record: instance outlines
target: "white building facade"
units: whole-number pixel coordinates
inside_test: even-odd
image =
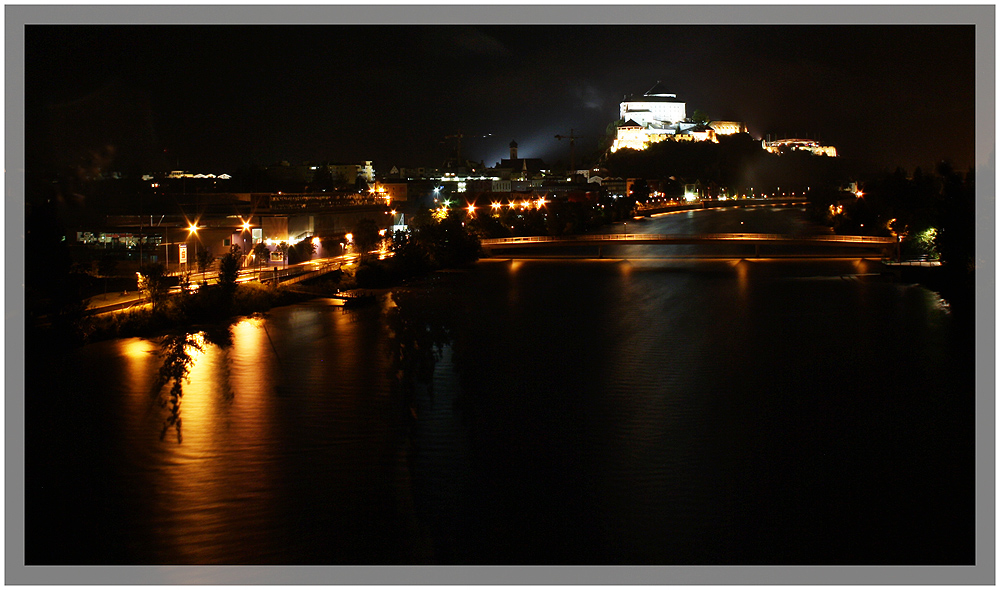
[[[659,81],[655,86],[638,98],[628,97],[620,104],[620,123],[611,149],[612,153],[624,148],[639,150],[646,149],[651,144],[668,139],[694,141],[716,141],[714,128],[687,121],[686,104],[678,100],[676,94],[667,92],[662,87]]]
[[[643,126],[663,127],[671,123],[682,121],[686,119],[686,104],[677,99],[676,94],[665,92],[661,87],[661,83],[657,82],[655,86],[638,98],[628,96],[620,105],[620,119],[624,121],[632,120]]]

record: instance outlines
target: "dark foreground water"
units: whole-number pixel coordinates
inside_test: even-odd
[[[346,313],[327,299],[274,310],[265,317],[162,339],[128,339],[95,344],[66,356],[27,359],[26,556],[27,564],[972,564],[974,560],[973,352],[947,305],[933,292],[881,276],[878,263],[859,260],[686,260],[648,249],[645,258],[590,260],[484,260],[468,271],[437,274],[422,283],[385,294],[377,306]],[[782,231],[780,223],[807,230],[795,211],[688,213],[644,222],[643,230],[745,231]],[[165,343],[191,360],[179,399],[157,379],[166,358]]]

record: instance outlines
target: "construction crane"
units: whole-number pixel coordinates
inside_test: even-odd
[[[575,130],[571,129],[569,136],[556,134],[558,135],[553,136],[558,140],[565,139],[570,139],[571,157],[571,164],[570,169],[575,173],[575,139],[584,138],[588,136],[579,136],[575,135]]]
[[[460,129],[457,134],[449,135],[444,137],[445,140],[456,139],[457,143],[456,152],[456,159],[457,165],[462,165],[461,148],[462,139],[465,137],[474,138],[480,138],[489,137],[493,134],[477,135],[466,136]]]

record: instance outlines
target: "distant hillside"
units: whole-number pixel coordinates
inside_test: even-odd
[[[807,152],[793,152],[776,155],[762,149],[761,143],[746,133],[719,137],[717,142],[687,142],[665,141],[653,144],[643,151],[622,149],[608,156],[606,166],[611,176],[627,178],[675,178],[691,183],[699,181],[704,184],[713,183],[729,189],[730,194],[743,194],[752,189],[756,192],[782,190],[803,190],[807,187],[836,186],[846,182],[855,171],[847,169],[854,166],[845,159],[814,155]]]

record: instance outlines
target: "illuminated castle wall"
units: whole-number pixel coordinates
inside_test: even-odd
[[[638,98],[627,96],[620,106],[620,121],[610,151],[615,152],[620,149],[644,150],[652,144],[665,140],[682,141],[707,141],[718,142],[717,136],[747,133],[746,125],[738,121],[713,121],[706,124],[693,123],[687,120],[685,103],[678,100],[675,94],[666,92],[659,83]],[[808,151],[814,154],[834,157],[838,156],[834,146],[822,146],[811,140],[790,139],[762,143],[763,149],[776,154],[790,150]]]
[[[642,150],[652,144],[669,139],[680,141],[717,141],[716,134],[720,132],[711,125],[705,125],[687,121],[686,106],[684,102],[678,100],[675,94],[666,92],[658,81],[655,86],[636,99],[627,96],[620,106],[620,118],[623,122],[618,128],[611,150],[613,152],[623,148]],[[738,123],[727,122],[728,126],[724,127],[725,133],[732,133],[731,127],[737,129],[743,126]]]
[[[821,155],[833,157],[837,157],[837,152],[835,146],[826,146],[820,145],[817,141],[806,139],[782,139],[773,141],[762,141],[762,147],[772,153],[779,154],[784,151],[808,151],[816,155]]]
[[[661,83],[657,81],[656,85],[636,100],[629,100],[633,97],[625,97],[625,101],[620,104],[620,119],[624,121],[631,120],[643,126],[661,127],[666,124],[682,121],[687,118],[685,102],[678,101],[675,94],[665,92],[661,87]]]

